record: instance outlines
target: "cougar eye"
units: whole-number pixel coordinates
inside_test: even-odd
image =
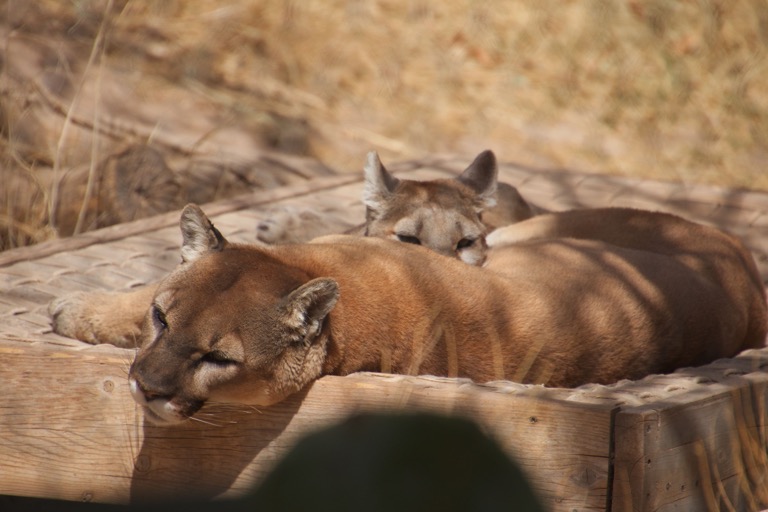
[[[153,303],[152,310],[152,316],[153,322],[155,326],[158,330],[166,330],[168,327],[168,323],[165,314],[159,306]]]
[[[414,236],[401,234],[396,234],[397,239],[402,242],[407,243],[418,245],[421,245],[421,242],[419,238]]]
[[[219,351],[215,350],[202,355],[201,361],[212,364],[222,366],[236,364],[237,362],[227,357],[227,355]]]
[[[478,239],[468,238],[462,238],[458,243],[456,247],[457,250],[459,250],[467,248],[473,245],[477,240]]]

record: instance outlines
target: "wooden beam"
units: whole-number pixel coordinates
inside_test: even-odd
[[[146,424],[129,394],[126,375],[132,352],[105,346],[78,350],[0,341],[0,378],[4,392],[0,407],[0,494],[113,503],[127,503],[159,498],[238,496],[258,482],[301,435],[361,411],[424,410],[469,417],[497,440],[516,459],[550,510],[603,509],[607,506],[611,425],[616,406],[612,403],[582,403],[571,400],[570,392],[508,383],[477,385],[467,380],[370,374],[322,378],[307,390],[274,407],[261,408],[231,405],[205,407],[198,418],[176,427],[155,427]]]
[[[768,375],[764,372],[768,363],[766,349],[690,371],[695,376],[683,385],[690,386],[689,391],[666,397],[656,397],[647,403],[634,407],[625,407],[616,415],[615,438],[615,464],[612,511],[717,510],[761,510],[768,502],[768,454],[766,448],[768,393]],[[648,379],[647,391],[653,391],[652,381],[661,377]]]

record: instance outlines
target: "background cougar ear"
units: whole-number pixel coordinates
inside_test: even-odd
[[[181,250],[182,263],[187,263],[195,260],[204,254],[210,251],[221,251],[226,246],[227,242],[223,236],[213,225],[199,206],[190,203],[183,209],[180,220],[180,227],[182,232],[183,240]]]
[[[305,340],[311,340],[320,333],[324,319],[333,308],[337,302],[340,294],[337,282],[330,278],[316,278],[297,288],[288,295],[285,302],[286,324],[292,328],[297,329]]]
[[[497,181],[498,169],[496,159],[494,153],[488,149],[479,154],[469,166],[456,179],[476,192],[478,201],[477,208],[481,211],[496,205]]]
[[[372,151],[368,153],[366,163],[364,170],[365,182],[363,196],[363,201],[369,211],[378,211],[382,209],[387,199],[395,190],[400,182],[399,180],[390,174],[382,164],[376,151]]]

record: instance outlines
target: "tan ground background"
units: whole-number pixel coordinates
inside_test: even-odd
[[[340,172],[359,172],[366,152],[376,148],[386,161],[419,158],[435,151],[471,156],[483,149],[492,148],[501,160],[533,166],[768,190],[768,4],[763,0],[534,0],[430,2],[425,0],[164,1],[104,0],[62,2],[58,0],[0,0],[0,32],[4,46],[0,76],[0,166],[2,248],[22,245],[133,218],[106,210],[122,201],[104,192],[114,180],[128,179],[117,171],[143,167],[157,149],[164,160],[134,190],[168,190],[161,198],[143,202],[130,216],[153,214],[190,197],[208,198],[291,182],[291,177],[253,169],[266,150],[317,159],[326,167]],[[215,189],[212,196],[191,196],[190,185],[202,168],[228,171],[228,178],[197,185]],[[126,152],[143,163],[108,171],[108,163]]]

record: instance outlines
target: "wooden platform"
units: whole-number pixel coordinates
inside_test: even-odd
[[[92,346],[51,334],[46,306],[53,297],[76,290],[127,289],[161,277],[179,261],[178,212],[0,254],[0,433],[0,494],[121,503],[157,496],[235,496],[255,484],[302,433],[335,422],[353,411],[422,409],[469,416],[484,426],[522,466],[547,506],[554,510],[757,510],[768,505],[768,413],[768,348],[699,368],[608,386],[588,385],[573,391],[503,382],[480,385],[463,380],[371,374],[322,378],[305,391],[277,406],[258,409],[240,406],[223,407],[213,415],[172,428],[145,426],[127,390],[126,374],[133,352],[109,346]],[[753,251],[764,279],[768,282],[768,194],[550,171],[546,172],[502,165],[501,179],[518,186],[525,197],[546,208],[622,205],[669,211],[724,228],[743,237]],[[204,206],[224,235],[233,240],[253,242],[257,222],[277,205],[344,205],[351,218],[363,219],[361,176],[332,176]],[[436,157],[432,160],[392,166],[404,176],[423,179],[456,175],[468,160]]]

